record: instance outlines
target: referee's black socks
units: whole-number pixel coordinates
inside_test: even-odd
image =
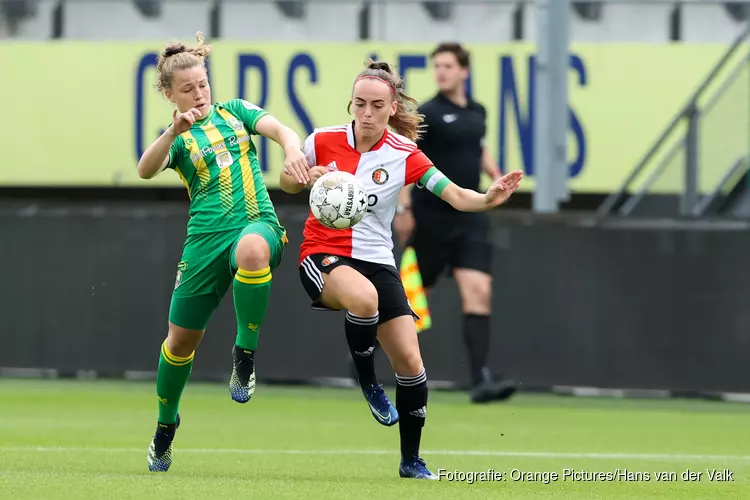
[[[426,371],[423,369],[419,375],[413,376],[406,376],[396,375],[397,382],[396,397],[396,408],[399,414],[399,422],[401,453],[404,459],[418,458],[422,431],[426,418],[428,394]]]
[[[348,344],[353,361],[357,370],[360,386],[363,388],[377,383],[377,378],[375,373],[374,356],[379,317],[379,312],[369,318],[357,316],[347,311],[345,323],[345,332]]]
[[[473,386],[476,386],[485,380],[485,375],[488,355],[490,344],[490,315],[464,314],[464,340],[469,358],[470,373]]]

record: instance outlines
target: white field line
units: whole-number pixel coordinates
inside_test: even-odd
[[[501,451],[483,450],[422,450],[421,455],[457,456],[527,457],[532,458],[559,459],[617,459],[677,461],[710,461],[725,460],[743,461],[750,460],[750,455],[712,455],[660,453],[656,454],[624,453],[566,452]],[[220,448],[216,449],[192,448],[175,448],[175,453],[210,454],[247,454],[308,455],[398,455],[397,450],[354,450],[346,449],[306,450],[284,449],[236,449]],[[146,453],[146,448],[110,448],[88,447],[41,447],[27,446],[25,447],[0,447],[0,452],[41,453],[70,452],[112,453]]]

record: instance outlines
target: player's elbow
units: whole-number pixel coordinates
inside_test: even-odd
[[[154,176],[154,172],[150,170],[147,166],[142,163],[144,162],[139,162],[137,170],[138,176],[142,179],[146,180],[150,179]]]

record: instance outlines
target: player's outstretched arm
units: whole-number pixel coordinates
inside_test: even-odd
[[[259,119],[255,127],[256,131],[261,135],[266,137],[272,140],[278,144],[284,149],[285,155],[284,172],[288,173],[299,183],[305,184],[309,182],[308,166],[306,158],[302,150],[299,136],[290,128],[284,125],[273,116],[267,114]]]
[[[519,170],[508,173],[496,180],[484,194],[468,189],[462,188],[453,183],[447,184],[439,195],[443,200],[447,202],[457,210],[464,212],[476,212],[485,211],[505,203],[518,188],[523,177],[523,172]]]

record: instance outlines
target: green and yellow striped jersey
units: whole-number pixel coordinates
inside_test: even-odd
[[[171,146],[167,168],[173,168],[181,178],[187,189],[190,197],[190,219],[188,223],[188,234],[209,233],[245,227],[250,221],[261,220],[280,226],[275,210],[267,191],[251,135],[257,135],[256,124],[268,112],[244,100],[236,99],[213,105],[207,117],[194,123],[190,130],[178,136]]]

